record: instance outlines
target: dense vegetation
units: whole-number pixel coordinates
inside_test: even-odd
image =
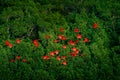
[[[0,0],[0,58],[0,80],[120,80],[120,22],[120,0]]]

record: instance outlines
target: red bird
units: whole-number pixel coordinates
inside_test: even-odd
[[[62,56],[62,59],[65,60],[66,58],[66,56]]]
[[[65,45],[63,45],[62,48],[66,49],[68,47]]]
[[[77,39],[81,39],[82,37],[82,35],[80,34],[78,34],[76,35]]]
[[[22,56],[16,56],[16,58],[18,61],[21,57]]]
[[[88,38],[84,38],[84,42],[89,42],[89,39]]]
[[[71,55],[73,57],[77,56],[77,53],[73,52],[69,55]]]
[[[10,44],[8,45],[10,49],[11,48],[13,47],[13,44]]]
[[[68,39],[64,36],[62,36],[61,40],[66,40]]]
[[[58,56],[55,58],[59,61],[62,59],[60,58],[62,57]]]
[[[38,47],[39,45],[38,41],[37,40],[33,40],[34,46]]]
[[[74,47],[74,48],[71,49],[74,51],[76,51],[78,49]]]
[[[54,56],[56,54],[53,52],[48,53],[52,56]]]
[[[94,23],[93,26],[93,28],[98,28],[98,24],[96,23]]]
[[[58,43],[60,41],[56,39],[55,41],[54,39],[54,43]]]
[[[75,33],[79,32],[79,30],[80,29],[76,28],[74,30]]]
[[[62,62],[63,65],[67,65],[67,62],[65,61]]]
[[[59,54],[59,50],[57,50],[53,52],[56,54]]]
[[[27,62],[27,59],[23,59],[22,62]]]
[[[60,32],[64,32],[64,28],[60,28],[59,30]]]
[[[45,55],[43,57],[44,60],[49,60],[51,58],[49,56]]]
[[[11,62],[15,62],[15,59],[11,59]]]
[[[20,41],[22,40],[18,39],[17,38],[16,43],[20,44],[22,42]]]
[[[9,46],[10,43],[7,39],[5,42],[6,46]]]
[[[70,45],[74,46],[75,44],[76,43],[72,40],[70,40],[69,43]]]
[[[44,37],[47,39],[49,39],[51,37],[48,35]]]
[[[63,35],[61,34],[59,34],[58,37],[60,39],[62,39]]]

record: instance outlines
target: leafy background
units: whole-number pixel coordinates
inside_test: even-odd
[[[0,0],[0,57],[0,80],[61,80],[59,79],[66,80],[120,80],[120,34],[120,0],[88,0],[90,1],[84,0]],[[72,31],[76,28],[79,28],[81,34],[84,34],[84,37],[88,37],[91,41],[87,44],[81,41],[82,42],[76,46],[86,55],[82,57],[76,56],[75,59],[66,54],[71,51],[70,47],[65,50],[61,49],[62,44],[54,44],[53,42],[57,37],[58,34],[60,34],[59,29],[61,27],[65,29],[64,35],[74,40],[75,33]],[[66,55],[68,56],[67,61],[67,65],[61,65],[54,57],[48,61],[42,59],[42,56],[46,53],[58,49],[61,51],[60,55]],[[8,48],[5,44],[6,39],[15,45],[11,48]],[[14,63],[10,62],[10,59],[14,58],[18,55],[22,56],[22,59],[14,61]],[[34,46],[32,40],[38,39],[40,44],[38,48]],[[98,29],[93,29],[92,26],[94,22],[98,23]],[[19,45],[16,43],[16,39],[22,39],[21,43]],[[44,37],[48,35],[51,37],[47,41]],[[20,60],[26,58],[27,62],[25,63]]]

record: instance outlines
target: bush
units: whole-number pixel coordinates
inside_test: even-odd
[[[119,46],[120,42],[119,33],[119,1],[96,1],[92,0],[88,1],[78,0],[75,1],[71,0],[63,1],[65,0],[57,0],[52,2],[48,0],[29,0],[23,1],[25,0],[19,1],[20,0],[15,1],[11,0],[12,1],[4,0],[6,1],[1,1],[0,5],[0,11],[1,9],[0,16],[0,41],[1,39],[0,46],[0,80],[61,80],[59,79],[66,80],[76,80],[74,79],[81,80],[119,80],[120,70]],[[114,8],[111,7],[114,5]]]

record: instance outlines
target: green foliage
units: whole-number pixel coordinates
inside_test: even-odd
[[[1,0],[0,3],[0,41],[0,80],[62,80],[102,80],[120,80],[120,38],[119,33],[120,18],[119,13],[120,15],[120,0],[111,0],[107,1],[103,0],[99,1],[100,0],[91,0],[87,1],[81,0],[25,0]],[[70,40],[78,40],[74,31],[76,28],[80,30],[78,34],[82,34],[82,39],[80,39],[78,43],[73,47],[75,47],[80,50],[79,54],[73,58],[70,54],[72,47],[69,43]],[[58,34],[63,34],[68,39],[65,41],[61,41],[55,44],[54,40],[58,39]],[[55,50],[59,50],[59,54],[56,54],[53,58],[51,56],[49,60],[45,60],[44,57],[46,55],[50,56],[50,52],[57,51]],[[61,59],[60,61],[56,60],[57,55],[62,57],[66,55],[67,59]],[[84,38],[88,38],[90,42],[86,43],[84,42]],[[98,24],[98,28],[93,28],[94,23]],[[19,38],[22,42],[18,43],[15,41]],[[12,46],[6,44],[6,40],[8,40]],[[65,60],[68,64],[64,65],[61,63]],[[64,32],[59,31],[60,28],[64,28]],[[65,49],[62,48],[63,45],[67,45],[67,48]],[[46,40],[46,36],[50,36],[50,38]],[[34,42],[35,39],[39,42]],[[36,46],[37,43],[40,46]],[[19,58],[20,55],[20,60]]]

